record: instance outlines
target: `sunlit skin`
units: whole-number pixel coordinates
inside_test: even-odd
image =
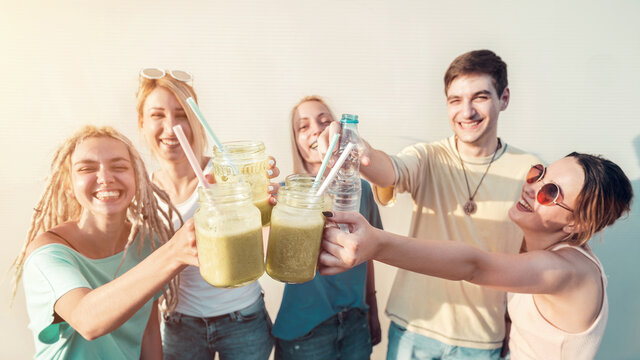
[[[497,130],[499,113],[507,108],[509,102],[510,92],[507,87],[500,96],[497,93],[491,76],[487,74],[470,74],[460,76],[454,79],[447,90],[446,96],[448,115],[451,127],[458,139],[458,149],[463,156],[475,157],[490,156],[495,150],[497,146]]]
[[[308,170],[314,175],[318,172],[322,162],[322,158],[317,148],[317,142],[318,138],[324,129],[332,123],[333,119],[328,108],[320,102],[316,101],[306,101],[298,106],[293,126],[297,146],[302,158],[306,162]]]
[[[123,217],[135,193],[135,176],[130,157],[125,145],[116,139],[104,137],[93,137],[83,140],[75,149],[71,157],[71,182],[72,188],[69,194],[79,202],[83,209],[82,219],[86,219],[91,216],[99,215]]]
[[[541,180],[532,184],[524,183],[520,199],[509,209],[509,217],[524,231],[527,249],[532,250],[544,249],[561,240],[573,231],[571,219],[572,213],[556,205],[542,205],[536,201],[536,195],[538,191],[544,184],[552,182],[560,187],[563,198],[562,203],[573,210],[575,201],[582,188],[584,181],[584,171],[575,158],[567,157],[557,161],[547,168],[545,175]]]
[[[365,261],[373,259],[416,272],[451,280],[463,280],[494,289],[516,293],[532,294],[538,310],[547,321],[562,330],[574,333],[584,331],[591,326],[600,312],[604,290],[599,269],[593,262],[577,251],[570,248],[549,251],[550,247],[567,241],[569,235],[579,230],[575,228],[571,212],[556,205],[540,205],[535,199],[536,192],[546,183],[552,182],[560,186],[563,196],[562,203],[571,209],[575,209],[576,201],[585,181],[583,168],[573,157],[566,157],[552,164],[541,181],[524,185],[520,199],[509,211],[510,218],[524,231],[525,252],[521,254],[507,254],[486,252],[468,244],[445,241],[417,240],[373,228],[357,213],[336,213],[328,218],[332,222],[349,224],[352,233],[347,234],[333,227],[326,228],[323,239],[323,251],[320,256],[321,273],[327,275],[337,273]],[[591,251],[587,245],[582,245],[586,251]]]
[[[167,89],[163,87],[157,87],[151,91],[145,101],[143,108],[142,130],[149,146],[154,153],[161,159],[170,162],[187,161],[184,153],[173,130],[173,126],[180,125],[190,143],[193,141],[192,130],[189,124],[186,113],[174,95]]]

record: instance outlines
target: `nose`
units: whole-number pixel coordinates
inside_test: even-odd
[[[530,184],[526,181],[525,180],[522,190],[524,195],[528,198],[533,199],[535,200],[536,194],[540,185],[539,182],[535,182],[532,184]]]
[[[465,119],[472,119],[476,116],[476,111],[471,100],[465,100],[463,101],[462,110],[462,114]]]
[[[103,166],[101,166],[97,173],[97,180],[98,184],[105,185],[109,184],[114,182],[114,178],[110,170]]]
[[[311,121],[310,128],[311,126],[311,131],[313,135],[318,136],[324,130],[326,126],[324,125],[319,121]]]
[[[166,131],[170,133],[173,133],[173,128],[174,126],[179,124],[177,118],[174,114],[170,113],[166,115],[163,123]]]

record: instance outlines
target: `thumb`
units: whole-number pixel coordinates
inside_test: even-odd
[[[336,212],[327,211],[323,212],[323,213],[328,221],[336,223],[347,224],[352,225],[356,228],[365,224],[366,224],[366,221],[359,212],[351,212],[335,211]]]

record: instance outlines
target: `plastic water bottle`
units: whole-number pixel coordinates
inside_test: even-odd
[[[349,114],[343,114],[341,120],[342,131],[338,153],[338,158],[350,142],[355,144],[350,154],[342,165],[335,178],[329,186],[328,191],[329,195],[332,199],[333,210],[338,211],[359,211],[360,206],[361,188],[361,182],[359,170],[360,160],[360,154],[362,147],[360,137],[357,130],[358,116]],[[345,225],[339,224],[340,228],[346,232],[347,230]]]

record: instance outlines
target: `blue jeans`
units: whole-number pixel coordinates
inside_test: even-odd
[[[360,309],[352,308],[340,312],[313,328],[310,332],[299,338],[290,341],[276,338],[275,355],[275,360],[290,360],[294,359],[315,360],[328,359],[326,360],[347,359],[359,360],[369,358],[372,348],[366,313]]]
[[[244,309],[220,316],[205,318],[194,317],[175,312],[164,316],[163,345],[164,359],[213,359],[217,351],[221,360],[230,359],[249,359],[264,360],[269,358],[273,344],[271,333],[272,322],[265,308],[263,299],[261,296],[255,303]]]
[[[480,349],[465,347],[448,345],[437,340],[408,331],[403,327],[391,321],[389,330],[388,343],[387,360],[429,360],[444,359],[451,360],[476,359],[499,360],[501,349]]]

